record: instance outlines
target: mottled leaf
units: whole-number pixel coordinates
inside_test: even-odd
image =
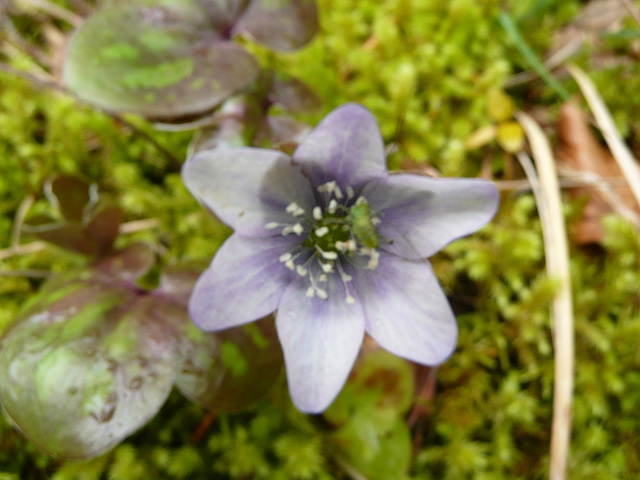
[[[194,137],[189,147],[189,156],[199,151],[204,150],[252,145],[253,139],[264,116],[261,106],[255,99],[247,95],[241,95],[226,100],[218,112],[214,113],[213,120],[215,126],[200,130]]]
[[[159,285],[155,292],[180,304],[186,306],[195,283],[207,266],[207,264],[200,261],[184,261],[166,266],[162,272]]]
[[[251,0],[202,0],[201,3],[206,10],[213,25],[218,31],[225,32],[229,32],[234,24],[246,8],[250,1]]]
[[[130,246],[95,263],[91,271],[93,275],[97,274],[104,277],[112,279],[118,279],[131,285],[137,279],[149,271],[155,262],[155,256],[150,246],[143,243],[137,243]]]
[[[172,338],[159,332],[162,322],[158,323],[157,310],[167,311],[157,299],[139,295],[136,291],[115,283],[109,284],[78,278],[57,289],[44,289],[44,298],[18,319],[2,340],[0,354],[0,399],[8,416],[31,440],[48,453],[65,458],[83,458],[96,455],[108,449],[146,423],[163,404],[171,388],[175,371]],[[35,307],[48,303],[48,309],[40,310]]]
[[[226,330],[215,334],[202,332],[189,322],[187,326],[187,336],[183,349],[183,362],[176,381],[176,385],[184,395],[204,405],[217,410],[232,411],[241,409],[254,402],[266,393],[277,377],[282,368],[283,360],[272,317],[257,322]]]
[[[406,413],[412,404],[415,388],[415,383],[412,368],[407,361],[378,348],[362,354],[356,363],[349,379],[343,390],[324,415],[327,420],[335,425],[343,425],[356,413],[366,405],[379,409],[389,409],[399,415]]]
[[[396,416],[392,409],[376,409],[364,407],[359,411],[342,427],[333,434],[332,438],[342,455],[346,456],[349,464],[365,478],[372,480],[395,480],[406,477],[410,466],[411,458],[411,441],[410,432],[406,424],[401,417]]]
[[[26,233],[30,233],[40,239],[58,246],[81,254],[90,255],[98,254],[99,249],[97,243],[87,233],[84,226],[80,224],[72,223],[59,222],[55,223],[36,225],[24,225],[23,229]]]
[[[87,235],[95,242],[99,252],[104,252],[110,249],[113,243],[119,234],[119,227],[123,220],[123,213],[120,208],[113,206],[107,206],[97,211],[91,220],[87,223],[86,228]]]
[[[97,12],[78,30],[70,42],[64,72],[65,80],[71,89],[81,97],[106,109],[134,112],[153,118],[173,118],[206,112],[235,92],[247,87],[254,79],[259,69],[253,57],[239,46],[224,40],[224,32],[216,31],[209,21],[206,9],[201,2],[184,0],[180,2],[165,2],[154,5],[116,5]]]
[[[253,0],[234,28],[234,32],[248,35],[257,41],[271,48],[287,51],[295,50],[310,41],[316,33],[318,29],[317,9],[314,0]]]
[[[312,129],[309,125],[295,120],[287,116],[279,115],[269,115],[266,120],[267,127],[268,131],[267,135],[271,145],[275,148],[282,149],[283,146],[291,145],[291,148],[287,152],[291,149],[295,150],[295,148]]]
[[[299,80],[279,74],[274,74],[269,100],[274,104],[280,106],[286,110],[293,113],[308,113],[320,108],[321,102],[318,96],[305,84]]]
[[[76,177],[65,175],[59,175],[46,184],[45,191],[49,200],[60,212],[64,219],[73,222],[81,222],[86,208],[90,203],[95,194],[91,192],[91,186],[86,182]]]

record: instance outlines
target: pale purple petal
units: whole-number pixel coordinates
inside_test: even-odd
[[[189,158],[183,167],[182,175],[187,188],[222,220],[241,234],[248,236],[267,236],[278,234],[281,230],[267,229],[265,225],[272,222],[291,223],[292,217],[284,211],[287,206],[295,202],[310,214],[314,204],[314,197],[308,180],[302,173],[300,167],[293,165],[290,157],[281,152],[245,147],[247,148],[219,149],[202,151]]]
[[[189,302],[189,313],[196,326],[206,331],[220,330],[257,320],[276,310],[279,301],[285,289],[295,274],[286,268],[278,258],[284,253],[294,248],[292,242],[300,242],[292,237],[247,238],[234,233],[219,249],[210,266],[200,277],[195,286]]]
[[[328,299],[322,300],[317,297],[310,298],[305,295],[309,282],[307,278],[299,278],[290,285],[282,297],[276,317],[276,326],[284,355],[290,394],[293,402],[299,410],[309,413],[317,413],[326,409],[337,395],[346,381],[357,356],[364,337],[364,320],[362,308],[359,303],[349,304],[345,301],[344,286],[338,281],[328,283]]]
[[[351,186],[356,190],[366,182],[387,174],[384,146],[376,120],[366,108],[355,104],[348,104],[334,110],[304,139],[294,153],[294,160],[301,165],[316,186],[326,182],[336,180],[341,187]]]
[[[381,253],[378,266],[375,270],[360,269],[353,280],[353,285],[360,297],[365,314],[367,333],[383,348],[394,354],[425,365],[434,365],[442,363],[454,350],[457,339],[457,326],[455,317],[444,293],[428,262],[420,260],[408,260],[388,254]]]
[[[421,176],[405,174],[399,174],[369,183],[362,192],[376,212],[380,212],[381,223],[378,227],[378,234],[393,242],[389,244],[383,241],[380,248],[385,251],[410,259],[425,258],[432,255],[454,240],[474,232],[489,222],[496,213],[499,203],[499,193],[491,182],[474,179],[437,179]]]

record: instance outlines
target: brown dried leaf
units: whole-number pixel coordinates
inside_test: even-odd
[[[571,103],[565,103],[560,110],[558,122],[558,133],[561,146],[559,157],[569,168],[577,172],[594,174],[604,179],[619,178],[624,177],[623,173],[611,153],[598,142],[591,131],[584,113],[575,105]],[[573,188],[570,192],[573,197],[588,195],[588,201],[584,209],[582,219],[574,226],[573,239],[577,244],[601,243],[604,233],[601,221],[603,216],[616,210],[610,199],[606,197],[594,187]],[[620,203],[625,207],[639,213],[639,209],[631,191],[626,184],[610,186],[611,193],[618,198]]]

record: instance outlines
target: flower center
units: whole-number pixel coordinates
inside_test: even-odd
[[[365,197],[360,197],[354,202],[354,190],[350,187],[346,187],[346,196],[334,180],[316,187],[322,203],[308,212],[294,202],[287,206],[285,210],[292,218],[292,223],[283,224],[275,222],[268,223],[265,228],[272,229],[281,228],[281,233],[284,237],[293,233],[304,238],[298,247],[281,255],[279,260],[288,268],[309,279],[310,285],[307,291],[307,296],[312,297],[317,296],[323,300],[329,297],[324,287],[330,276],[339,275],[345,290],[347,303],[355,303],[355,299],[350,293],[348,283],[353,278],[345,272],[343,263],[347,262],[355,265],[359,257],[369,257],[365,267],[374,270],[378,263],[379,253],[377,249],[380,242],[376,227],[381,221],[370,207]]]

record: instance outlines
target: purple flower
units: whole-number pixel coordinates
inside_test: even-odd
[[[197,282],[190,301],[190,313],[195,324],[204,330],[219,330],[254,321],[276,310],[276,327],[284,353],[289,389],[294,404],[303,412],[320,412],[327,408],[345,384],[366,333],[389,352],[422,364],[433,365],[443,362],[455,348],[457,337],[456,319],[426,259],[453,240],[477,230],[493,218],[499,202],[497,190],[490,182],[472,179],[437,179],[407,174],[390,175],[387,171],[383,144],[376,121],[367,109],[350,103],[333,111],[305,138],[292,157],[280,152],[253,148],[221,149],[200,152],[189,158],[183,169],[184,182],[194,195],[236,231],[217,252],[211,264]]]

